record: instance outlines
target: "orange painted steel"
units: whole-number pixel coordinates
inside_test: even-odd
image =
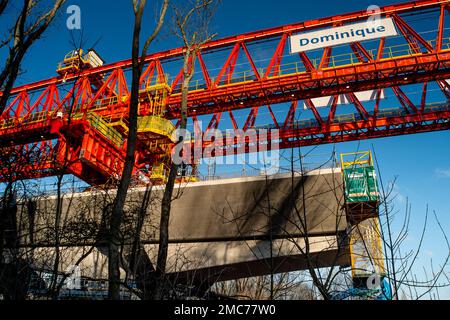
[[[325,48],[321,58],[314,60],[309,53],[286,55],[289,37],[293,34],[366,21],[373,13],[361,11],[242,34],[208,42],[199,50],[196,74],[201,76],[189,90],[188,113],[196,129],[206,134],[219,127],[224,111],[229,114],[233,129],[239,129],[234,112],[244,109],[251,109],[241,130],[245,132],[254,128],[261,107],[267,107],[274,122],[265,128],[279,130],[278,148],[287,148],[450,129],[449,89],[450,69],[450,38],[445,37],[445,20],[449,15],[449,0],[422,0],[391,5],[380,8],[380,16],[392,19],[405,46],[404,54],[392,54],[392,48],[386,46],[387,38],[380,38],[376,49],[369,50],[363,42],[352,43],[349,63],[335,63],[332,47]],[[123,164],[126,145],[126,127],[130,97],[127,75],[131,67],[131,59],[73,73],[68,73],[52,78],[14,88],[6,108],[0,116],[0,149],[3,154],[24,149],[28,145],[54,141],[53,146],[43,153],[43,157],[15,174],[14,179],[47,176],[63,172],[73,174],[92,184],[98,184],[119,177]],[[159,85],[170,85],[164,104],[166,108],[163,118],[177,122],[180,116],[183,47],[146,56],[140,87],[141,116],[147,116],[154,99],[149,88]],[[149,168],[160,163],[162,154],[149,152],[148,141],[139,141],[135,169],[149,176]],[[419,16],[434,12],[436,17],[427,22],[437,30],[435,39],[427,39],[406,20],[409,15]],[[382,89],[391,88],[402,107],[396,114],[387,114],[379,110]],[[358,112],[347,120],[337,119],[338,101],[340,95],[345,95]],[[437,107],[432,108],[427,104],[428,84],[436,82],[446,99]],[[233,153],[249,152],[251,143],[245,140],[246,148],[238,147],[239,137],[230,140],[225,138],[217,142],[218,147]],[[263,44],[272,43],[271,56],[267,65],[259,65],[251,48]],[[371,112],[353,93],[368,90],[376,90],[376,108]],[[402,90],[402,85],[423,84],[421,105],[414,105],[410,96]],[[303,101],[314,117],[310,123],[294,121],[299,99]],[[270,105],[291,102],[291,106],[286,111],[286,120],[281,123],[276,118]],[[315,105],[313,98],[331,96],[332,102],[326,118]],[[208,58],[219,53],[227,53],[223,64],[208,65]],[[211,114],[212,118],[204,132],[200,126],[198,117]],[[243,74],[236,71],[239,61],[244,61],[248,68]],[[171,63],[176,75],[169,84],[167,71]],[[297,56],[298,62],[283,65],[283,60]],[[5,181],[13,178],[5,172],[0,172],[0,180]],[[92,121],[94,116],[100,118],[102,129]],[[209,142],[202,142],[202,148],[208,148]],[[212,156],[217,156],[224,152],[219,150]]]

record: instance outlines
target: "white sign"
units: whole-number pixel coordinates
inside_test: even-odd
[[[383,19],[378,19],[373,21],[339,27],[313,32],[298,34],[290,37],[291,53],[305,52],[311,50],[344,44],[364,41],[386,37],[395,36],[398,34],[392,19],[390,18],[385,18]]]
[[[368,91],[363,91],[354,93],[357,99],[361,102],[372,101],[376,100],[377,96],[377,90],[370,90]],[[334,99],[334,96],[325,96],[327,97],[322,97],[310,99],[316,108],[321,107],[331,107]],[[346,94],[340,94],[338,100],[338,104],[342,105],[351,104]],[[384,90],[381,90],[380,99],[385,99]],[[310,108],[304,102],[304,109],[306,110]]]

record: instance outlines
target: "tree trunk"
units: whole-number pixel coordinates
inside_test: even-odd
[[[123,210],[125,203],[127,194],[130,184],[135,162],[135,156],[137,136],[137,123],[139,99],[139,85],[141,73],[139,58],[140,43],[139,39],[141,27],[142,16],[142,12],[136,16],[133,38],[132,53],[132,84],[129,114],[129,128],[126,155],[124,167],[111,214],[110,218],[109,255],[108,253],[109,291],[109,298],[113,300],[120,300],[120,247],[121,243],[120,228],[123,218]]]

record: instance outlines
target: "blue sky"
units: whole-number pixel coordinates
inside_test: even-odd
[[[405,204],[405,199],[409,198],[413,206],[411,234],[407,242],[412,247],[418,243],[426,205],[437,213],[444,229],[450,234],[450,131],[429,133],[338,144],[336,148],[338,153],[372,149],[376,151],[382,175],[385,182],[392,180],[397,177],[396,191],[399,195],[396,202],[399,207]],[[340,1],[323,0],[309,1],[287,0],[283,1],[263,0],[248,0],[242,1],[224,0],[211,27],[220,37],[332,15],[363,9],[372,4],[380,5],[391,4],[399,1],[352,0]],[[86,49],[93,45],[108,63],[129,58],[131,50],[132,16],[131,1],[105,1],[69,0],[67,5],[75,4],[80,6],[82,11],[82,30],[85,41],[83,45]],[[62,15],[41,41],[35,44],[26,58],[23,68],[25,72],[17,83],[24,83],[54,76],[56,65],[68,51],[72,49],[71,34],[64,25],[66,15]],[[432,257],[435,264],[439,264],[449,251],[435,223],[431,222],[421,255],[424,264]],[[150,52],[177,47],[179,43],[166,28],[158,41],[150,48]],[[149,26],[148,30],[152,30],[153,26],[155,9],[153,1],[149,1],[145,23]],[[334,146],[323,146],[316,149],[314,153],[326,153],[331,151]],[[440,293],[450,299],[450,289]],[[77,39],[80,34],[75,31],[74,35]]]

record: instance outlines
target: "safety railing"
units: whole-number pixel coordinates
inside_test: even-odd
[[[140,94],[145,93],[147,98],[141,98],[141,102],[147,101],[150,102],[146,104],[142,103],[139,104],[139,114],[150,114],[155,116],[162,117],[165,111],[166,104],[167,102],[167,98],[170,94],[172,90],[170,86],[166,82],[160,83],[158,82],[154,84],[146,86],[146,89],[140,90]],[[159,79],[155,80],[159,82]]]
[[[16,119],[12,118],[8,118],[10,119],[5,119],[0,122],[0,129],[7,129],[16,125]]]
[[[401,108],[392,108],[388,109],[382,109],[378,111],[377,116],[379,118],[386,118],[404,116],[408,114],[405,109]],[[362,120],[361,114],[357,113],[352,114],[338,115],[334,117],[333,123],[335,124],[353,122]],[[424,112],[435,112],[450,111],[450,103],[432,103],[425,106]],[[307,119],[305,120],[298,120],[293,122],[292,127],[296,129],[315,127],[319,125],[318,121],[315,119]],[[269,125],[262,125],[258,126],[250,127],[250,129],[260,130],[264,129],[269,130],[273,130],[278,129],[274,123]],[[326,124],[328,121],[328,117],[322,117],[323,120]],[[374,113],[372,110],[369,114],[373,115]],[[281,129],[285,124],[280,124]],[[226,132],[223,132],[223,135],[226,136]],[[420,109],[420,106],[415,106],[419,109]]]
[[[87,119],[94,128],[106,137],[115,144],[120,147],[123,145],[123,138],[120,133],[113,128],[103,119],[95,113],[88,113]],[[54,112],[40,111],[42,112],[35,113],[25,118],[17,119],[13,118],[5,119],[0,122],[0,129],[5,129],[17,126],[18,124],[27,125],[43,122],[48,119],[52,119]],[[76,120],[80,120],[84,118],[84,113],[79,112],[74,114],[70,117],[72,121]]]
[[[118,96],[114,96],[112,97],[100,99],[94,102],[93,106],[89,109],[91,110],[95,110],[104,109],[108,107],[109,106],[114,105],[119,103],[119,98]]]
[[[153,180],[159,180],[166,181],[168,174],[167,176],[168,171],[167,167],[163,164],[161,164],[152,167],[152,170],[150,178]]]
[[[87,118],[88,118],[89,123],[99,132],[107,138],[117,146],[122,148],[123,142],[123,138],[121,134],[109,125],[106,121],[96,114],[94,113],[89,113]]]
[[[377,118],[385,118],[403,116],[408,114],[403,108],[391,108],[389,109],[382,109],[378,111]],[[335,116],[333,123],[335,124],[344,123],[354,122],[362,120],[360,113],[355,113],[351,114],[339,115]],[[297,129],[316,127],[320,125],[316,119],[307,119],[303,120],[297,120],[292,123],[292,128]],[[450,103],[432,103],[425,106],[424,111],[427,112],[435,112],[450,111]],[[262,125],[250,127],[250,129],[259,130],[274,130],[278,129],[274,123],[269,125]],[[222,137],[229,138],[235,137],[234,133],[226,131],[221,131]],[[328,117],[322,117],[323,120],[326,124],[328,121]],[[280,127],[283,128],[285,124],[280,124]],[[373,111],[368,113],[373,115]]]
[[[14,127],[21,124],[33,124],[43,122],[52,117],[54,113],[55,112],[42,111],[41,112],[33,113],[27,116],[28,117],[18,118],[13,118],[5,119],[0,121],[0,129],[6,129]]]
[[[167,87],[170,89],[169,83],[169,79],[170,75],[168,74],[164,74],[163,77],[164,81],[161,81],[161,76],[157,75],[152,76],[151,78],[147,78],[146,82],[145,83],[145,87],[140,90],[141,91],[145,91],[148,89],[157,89],[159,85],[159,89],[166,89]]]
[[[433,103],[426,105],[424,109],[425,112],[437,112],[446,111],[450,111],[450,103]]]
[[[127,95],[120,98],[118,96],[114,96],[112,97],[104,98],[96,100],[89,109],[90,112],[95,111],[100,111],[105,109],[110,106],[116,105],[120,103],[125,103],[128,99]],[[81,112],[86,109],[87,109],[87,104],[83,104],[79,103],[72,107],[72,105],[66,106],[66,110],[68,110],[72,108],[72,114]]]
[[[68,70],[79,70],[80,66],[80,61],[77,59],[72,59],[74,60],[66,61],[62,62],[58,64],[57,71],[58,72],[60,73],[65,71]]]
[[[371,166],[373,166],[373,159],[372,152],[370,151],[363,151],[361,152],[343,153],[340,158],[341,162],[341,166],[343,170],[351,168]]]
[[[22,119],[21,123],[24,124],[29,124],[38,123],[46,120],[48,117],[50,113],[47,111],[41,111],[41,112],[30,114],[31,115],[27,117]]]
[[[172,135],[175,127],[171,121],[160,117],[154,116],[142,116],[144,117],[139,117],[138,122],[138,133],[154,133],[173,139]]]
[[[411,56],[417,54],[409,44],[399,44],[401,45],[386,46],[383,50],[382,59],[388,59],[397,58],[403,56]],[[348,53],[330,56],[328,68],[342,67],[348,65],[356,65],[362,63],[354,52]],[[253,70],[246,70],[233,73],[233,76],[229,79],[222,79],[218,85],[227,85],[244,82],[253,81],[257,79],[256,75],[254,74]],[[280,65],[278,74],[272,74],[272,76],[279,76],[299,73],[303,73],[307,71],[303,63],[299,61]],[[189,91],[201,90],[207,88],[204,79],[192,80],[189,87]],[[450,50],[450,37],[445,37],[442,42],[442,50]],[[313,65],[317,70],[321,62],[321,58],[310,59]],[[379,49],[372,49],[367,51],[371,58],[374,59],[377,55]],[[181,83],[174,88],[173,93],[179,93],[181,90]],[[259,68],[258,71],[260,75],[265,74],[266,70],[265,68]],[[435,46],[436,42],[435,40],[427,41],[431,46]],[[215,82],[214,76],[210,81]]]
[[[57,71],[58,73],[62,73],[68,70],[73,70],[77,71],[81,69],[82,67],[86,65],[91,65],[92,67],[92,61],[90,57],[90,53],[84,54],[82,49],[78,50],[74,50],[65,55],[64,61],[58,64]]]
[[[417,54],[409,44],[402,44],[400,45],[388,46],[383,49],[382,59],[390,59],[402,56],[411,55]],[[331,56],[329,63],[328,68],[333,68],[341,66],[350,65],[360,64],[361,62],[355,53],[351,52],[353,53],[348,53]],[[285,64],[280,66],[280,71],[279,75],[294,73],[299,73],[307,71],[302,62],[293,62],[295,63]],[[450,37],[448,37],[443,39],[442,48],[444,50],[450,49]],[[377,55],[378,50],[376,49],[366,50],[373,60]],[[320,57],[312,60],[311,61],[315,68],[319,67],[321,61]],[[435,46],[436,40],[428,41],[431,46]],[[262,71],[265,72],[264,68]]]
[[[117,128],[119,128],[120,127],[123,132],[128,132],[129,130],[129,128],[127,124],[124,120],[123,118],[122,118],[118,120],[113,122],[108,122],[110,127]]]
[[[169,92],[171,91],[171,87],[169,86],[167,82],[159,82],[159,78],[155,77],[148,83],[155,83],[153,84],[147,84],[145,88],[145,89],[140,90],[140,92],[157,92],[155,91],[164,92]]]

